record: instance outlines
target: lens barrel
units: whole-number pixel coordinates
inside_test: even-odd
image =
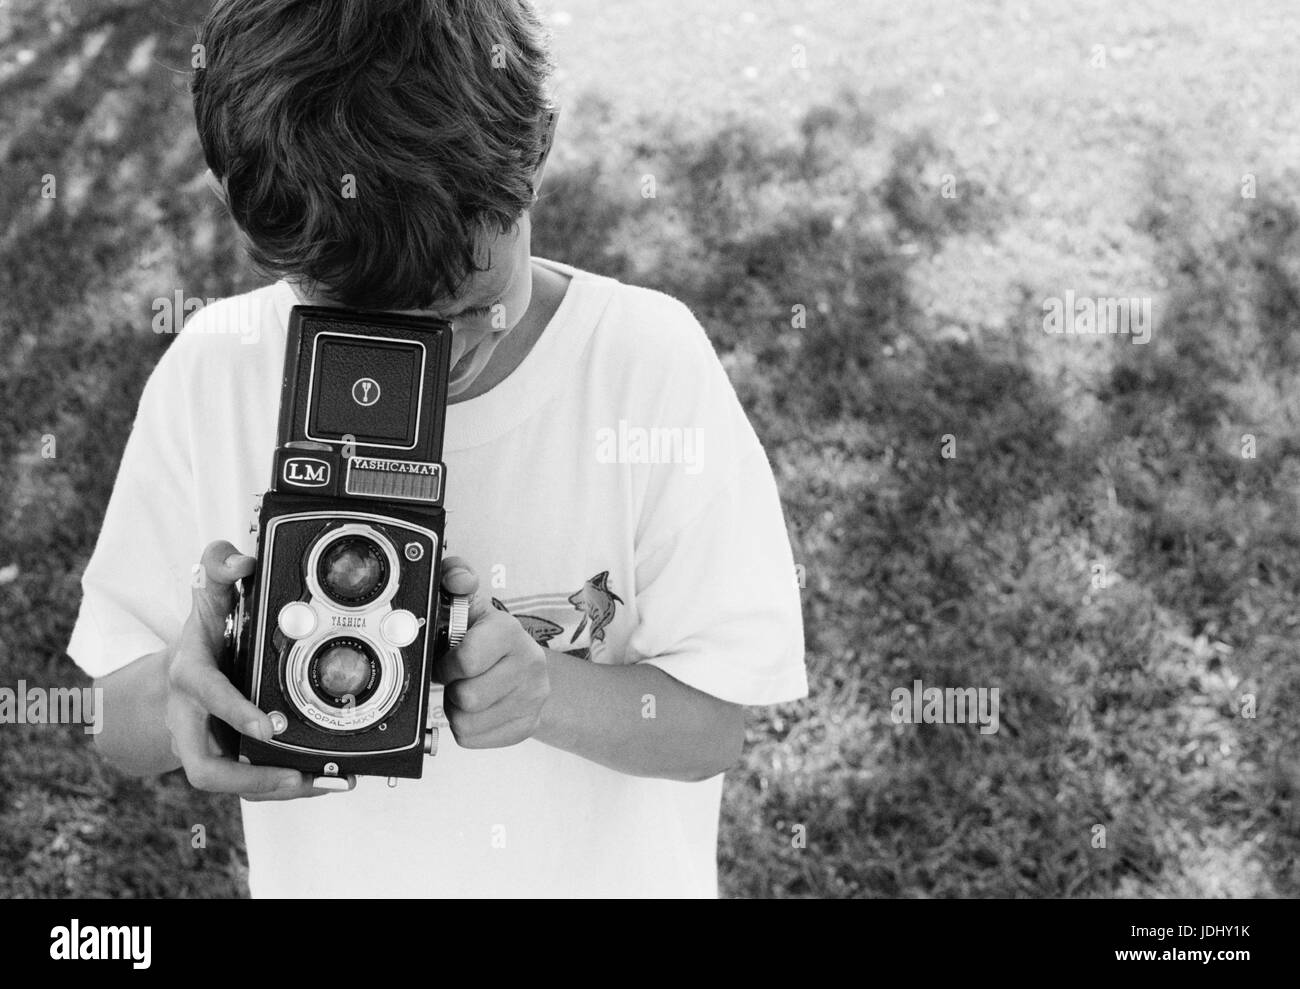
[[[308,676],[313,692],[325,703],[338,708],[354,707],[365,702],[377,689],[381,676],[381,668],[378,658],[370,645],[355,637],[337,637],[327,640],[317,647],[308,665]]]
[[[376,599],[384,590],[390,577],[387,556],[374,540],[360,535],[349,535],[333,540],[318,557],[316,579],[326,595],[343,606],[353,608],[362,606]]]

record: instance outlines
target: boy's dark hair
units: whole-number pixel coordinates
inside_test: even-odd
[[[528,0],[217,0],[201,30],[205,67],[196,69],[191,86],[198,132],[208,167],[223,186],[229,209],[246,236],[252,261],[270,276],[299,278],[344,305],[381,309],[426,309],[455,295],[476,269],[476,248],[485,232],[507,233],[533,201],[535,167],[543,152],[546,81],[552,68],[544,30]],[[355,198],[345,197],[345,175],[355,176]]]

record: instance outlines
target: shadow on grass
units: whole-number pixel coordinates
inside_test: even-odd
[[[635,130],[652,134],[625,158],[593,164],[558,184],[537,223],[544,249],[684,298],[704,319],[776,466],[799,559],[803,564],[813,698],[752,725],[747,768],[730,779],[723,832],[725,887],[734,894],[1035,896],[1282,895],[1297,888],[1295,829],[1288,803],[1294,780],[1292,648],[1272,634],[1295,609],[1294,423],[1296,219],[1284,203],[1225,206],[1220,237],[1199,245],[1181,225],[1176,175],[1152,186],[1150,208],[1134,221],[1172,285],[1151,347],[1124,347],[1098,393],[1100,427],[1079,432],[1063,413],[1068,396],[1036,374],[1037,317],[1009,312],[1003,334],[951,333],[912,302],[919,267],[954,237],[989,238],[1008,205],[987,188],[944,199],[938,163],[950,158],[929,134],[890,134],[862,101],[849,97],[809,114],[796,136],[733,123],[699,145],[684,145],[646,121]],[[891,691],[919,679],[929,686],[999,687],[1002,730],[988,737],[967,726],[894,726],[889,716]],[[1243,462],[1238,437],[1206,435],[1210,429],[1269,432],[1269,458]],[[1242,718],[1242,695],[1255,692],[1270,710]],[[637,182],[655,176],[656,198],[639,201]],[[958,455],[940,456],[946,436]]]

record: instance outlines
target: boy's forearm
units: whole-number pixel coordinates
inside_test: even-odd
[[[95,686],[103,688],[104,728],[96,738],[96,747],[106,760],[123,772],[140,776],[153,776],[179,768],[180,762],[171,748],[171,739],[165,723],[167,696],[166,680],[168,653],[164,651],[143,658],[105,677],[95,679]]]
[[[551,689],[536,736],[537,740],[631,775],[690,781],[707,779],[727,770],[739,757],[743,743],[743,709],[682,684],[658,668],[645,664],[617,665],[598,664],[547,649]],[[167,653],[150,655],[95,682],[104,689],[104,728],[95,741],[106,760],[123,772],[142,776],[157,775],[180,767],[165,724]]]
[[[609,665],[596,663],[547,649],[551,689],[535,739],[630,775],[693,781],[703,780],[722,773],[738,760],[743,745],[744,723],[743,707],[720,700],[688,686],[649,664]]]

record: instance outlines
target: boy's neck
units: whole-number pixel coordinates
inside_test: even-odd
[[[521,320],[502,339],[485,368],[466,390],[448,401],[454,404],[472,399],[486,393],[510,375],[523,361],[542,334],[560,306],[571,280],[570,276],[531,261],[532,291],[529,306]]]

